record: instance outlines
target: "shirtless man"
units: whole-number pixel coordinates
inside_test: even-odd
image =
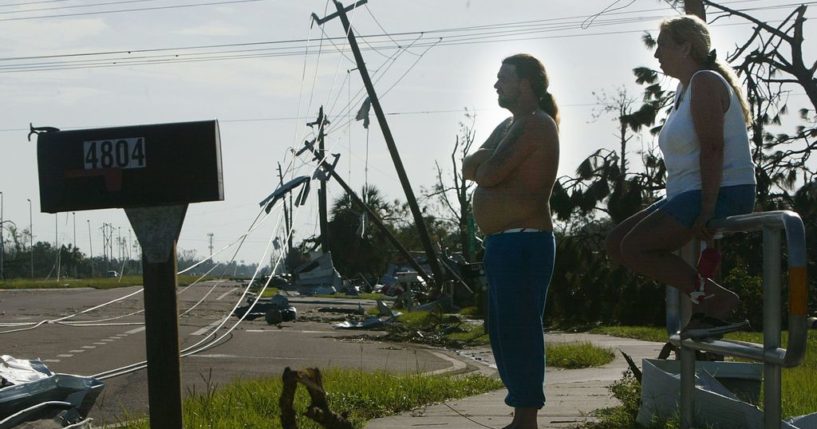
[[[513,116],[502,122],[479,149],[464,159],[463,166],[464,177],[478,184],[473,200],[473,212],[480,230],[486,235],[484,265],[489,285],[489,336],[500,376],[508,391],[504,402],[515,409],[513,421],[504,429],[537,429],[537,411],[545,404],[544,387],[545,362],[542,318],[555,255],[555,247],[549,202],[558,167],[559,150],[558,129],[558,109],[547,89],[549,84],[543,64],[528,54],[517,54],[503,60],[495,85],[500,106],[509,110]]]

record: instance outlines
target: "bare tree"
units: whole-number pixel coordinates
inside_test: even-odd
[[[617,88],[615,95],[610,96],[605,91],[593,92],[598,104],[592,116],[597,119],[604,115],[612,115],[617,124],[618,151],[603,148],[596,151],[583,161],[577,169],[575,177],[561,177],[555,185],[551,205],[554,212],[561,220],[568,220],[574,213],[587,214],[593,211],[605,212],[615,222],[619,222],[638,211],[645,200],[650,200],[656,191],[663,188],[664,165],[655,150],[646,150],[641,153],[644,170],[632,173],[627,163],[632,151],[627,145],[644,126],[653,126],[658,114],[669,98],[657,82],[657,74],[650,70],[641,68],[634,71],[640,82],[649,84],[645,90],[640,107],[636,109],[639,99],[628,94],[624,87]]]
[[[806,5],[801,5],[796,8],[776,27],[748,14],[710,1],[704,0],[705,4],[723,12],[713,20],[713,22],[729,16],[737,16],[753,23],[755,27],[752,35],[729,56],[730,63],[742,57],[742,62],[737,65],[737,69],[757,78],[760,82],[775,84],[797,84],[805,91],[814,108],[817,109],[817,82],[814,75],[817,70],[817,62],[812,62],[811,67],[805,64],[803,48]],[[785,73],[788,77],[777,77],[779,73]],[[789,49],[782,49],[785,45]],[[787,50],[791,55],[786,55]]]
[[[452,171],[448,178],[439,163],[435,161],[437,181],[433,186],[433,191],[426,196],[431,197],[437,197],[450,214],[449,219],[455,223],[458,229],[459,241],[465,260],[471,262],[475,257],[469,244],[471,238],[469,234],[473,234],[471,216],[471,190],[474,184],[465,180],[462,174],[462,162],[474,143],[475,135],[474,125],[477,117],[466,109],[465,122],[460,122],[459,132],[455,138],[455,143],[450,156]]]
[[[772,201],[782,198],[788,200],[790,191],[799,183],[809,183],[815,180],[815,174],[806,163],[817,148],[817,130],[814,113],[817,109],[817,80],[815,76],[817,62],[809,60],[810,66],[806,65],[803,48],[806,5],[799,5],[778,24],[774,25],[741,11],[724,6],[708,0],[703,0],[706,5],[719,11],[713,21],[735,17],[751,22],[753,26],[752,35],[745,41],[739,44],[727,59],[744,79],[754,119],[752,125],[753,157],[758,167],[759,200],[762,206],[773,207],[778,203]],[[799,109],[802,124],[798,125],[794,133],[771,133],[770,126],[781,125],[781,116],[788,113],[789,96],[794,88],[803,89],[811,104],[811,108]],[[783,192],[775,193],[775,187]]]

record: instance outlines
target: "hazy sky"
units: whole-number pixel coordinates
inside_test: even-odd
[[[95,256],[100,254],[102,223],[111,223],[126,237],[129,226],[123,210],[87,211],[56,215],[40,213],[35,141],[26,142],[27,124],[72,129],[216,119],[220,122],[225,201],[190,205],[178,246],[206,257],[211,232],[216,251],[241,237],[259,213],[258,202],[276,188],[278,161],[290,175],[310,175],[314,165],[306,155],[293,161],[292,152],[312,133],[305,123],[313,120],[322,104],[332,122],[327,139],[328,150],[341,154],[339,172],[357,190],[363,183],[368,152],[368,180],[391,198],[405,199],[374,115],[368,137],[360,122],[347,122],[360,106],[362,85],[338,19],[311,26],[311,13],[323,16],[336,10],[325,0],[280,1],[136,0],[43,1],[19,0],[0,2],[0,188],[4,202],[4,217],[23,229],[29,227],[28,198],[32,200],[35,241],[72,243],[76,218],[76,245],[88,254],[90,224]],[[600,147],[616,148],[615,125],[610,115],[594,121],[595,91],[613,93],[623,84],[635,98],[639,93],[630,69],[642,65],[658,67],[640,39],[645,30],[655,35],[660,20],[679,13],[660,0],[548,0],[485,1],[481,0],[371,0],[350,15],[398,147],[416,194],[434,182],[434,161],[449,169],[449,157],[465,108],[475,113],[478,145],[507,113],[497,107],[493,83],[502,57],[526,51],[544,60],[552,81],[551,90],[562,107],[560,174],[571,174],[581,160]],[[797,5],[785,0],[732,0],[723,2],[774,23]],[[276,210],[249,238],[236,259],[259,261],[281,214]],[[736,18],[719,20],[713,28],[715,46],[724,54],[751,29],[744,21]],[[296,212],[296,241],[317,232],[317,192],[311,193],[311,203]],[[817,35],[813,18],[806,23],[807,57],[814,61],[812,35]],[[789,110],[808,106],[796,90]],[[341,196],[340,186],[330,184],[330,198]],[[232,250],[218,255],[217,260],[229,260]],[[653,144],[649,135],[635,145]],[[664,84],[671,88],[677,83],[666,78]]]

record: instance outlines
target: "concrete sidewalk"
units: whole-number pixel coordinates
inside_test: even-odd
[[[617,405],[618,401],[611,396],[607,386],[620,379],[628,364],[618,351],[626,352],[640,366],[642,358],[656,358],[663,344],[601,335],[585,334],[547,333],[546,342],[588,342],[617,351],[614,361],[602,367],[595,368],[568,370],[548,367],[546,375],[546,405],[539,413],[539,428],[570,428],[584,422],[593,420],[593,411]],[[512,420],[512,409],[504,404],[506,390],[502,389],[484,394],[429,406],[398,415],[374,420],[367,424],[366,429],[418,428],[470,429],[479,428],[502,428]],[[489,348],[460,352],[460,358],[481,367],[481,371],[496,374]]]

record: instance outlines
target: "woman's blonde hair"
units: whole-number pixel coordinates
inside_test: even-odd
[[[664,20],[660,26],[660,31],[671,37],[676,44],[690,43],[691,48],[690,53],[691,58],[705,67],[718,73],[723,76],[737,95],[740,102],[746,124],[751,123],[752,117],[749,104],[740,85],[738,77],[730,65],[717,59],[715,51],[711,49],[710,35],[707,24],[701,19],[694,15],[685,15]]]

